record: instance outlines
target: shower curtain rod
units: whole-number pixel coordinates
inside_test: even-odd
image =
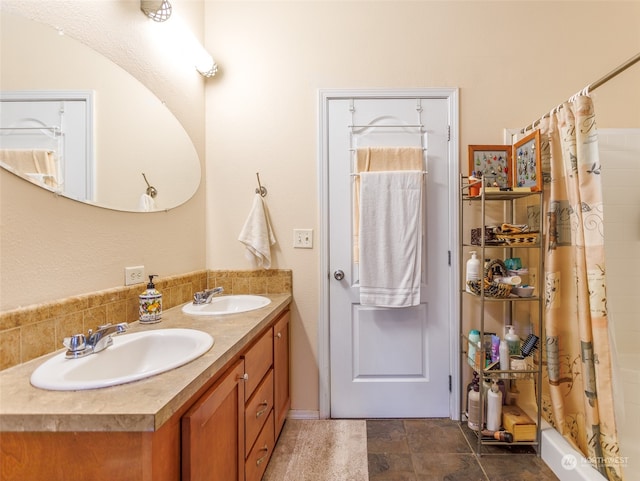
[[[636,63],[640,61],[640,52],[616,68],[597,80],[588,85],[580,91],[572,96],[573,97],[577,96],[583,93],[588,94],[588,92],[594,90],[604,84]],[[542,119],[549,117],[552,112],[562,107],[562,103],[559,106],[542,116],[542,118],[535,121],[526,127],[520,130],[520,133],[523,134],[527,131],[533,129],[540,123]]]

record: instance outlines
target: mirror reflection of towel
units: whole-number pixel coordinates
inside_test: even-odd
[[[148,212],[156,210],[156,204],[154,199],[149,195],[145,193],[141,195],[139,202],[139,210],[143,212]]]
[[[43,183],[51,188],[56,189],[59,185],[57,171],[57,158],[54,151],[40,149],[2,149],[0,152],[0,160],[20,175],[25,176],[37,182]]]
[[[384,307],[406,307],[420,304],[422,216],[422,190],[423,176],[421,171],[394,171],[392,172],[365,172],[361,174],[360,231],[360,304]]]
[[[268,270],[271,266],[271,246],[276,243],[276,239],[273,233],[269,219],[267,209],[263,199],[260,194],[256,194],[249,214],[238,238],[239,241],[245,244],[248,254],[254,258],[258,266]]]

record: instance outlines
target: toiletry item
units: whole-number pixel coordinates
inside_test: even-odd
[[[528,336],[522,344],[520,351],[522,356],[526,357],[530,355],[537,349],[538,345],[539,338],[533,334],[529,334]]]
[[[480,333],[477,329],[473,329],[469,331],[468,340],[468,361],[469,365],[476,369],[476,354],[480,341]],[[479,369],[481,366],[478,364],[477,368]]]
[[[511,370],[523,371],[528,369],[527,362],[525,358],[519,355],[515,356],[511,355],[510,358],[510,366]],[[517,374],[513,377],[523,379],[521,378],[526,378],[526,374]]]
[[[476,251],[470,251],[471,257],[466,264],[466,273],[465,284],[467,292],[472,292],[469,286],[469,281],[476,281],[480,279],[480,262],[477,256]]]
[[[507,284],[515,286],[519,286],[522,282],[521,276],[513,276],[498,277],[494,278],[495,283],[496,282]]]
[[[478,385],[479,381],[478,374],[474,370],[473,374],[473,378],[471,382],[467,385],[466,395],[465,412],[466,413],[468,413],[469,409],[469,395],[472,390],[473,390],[475,385]]]
[[[502,393],[500,390],[496,380],[494,380],[487,395],[487,405],[486,428],[491,431],[498,431],[501,425],[502,407]]]
[[[510,432],[506,431],[491,431],[487,429],[481,431],[483,436],[489,439],[493,439],[504,442],[511,443],[513,442],[513,436]]]
[[[520,355],[520,340],[519,336],[515,332],[513,326],[505,326],[509,329],[505,337],[506,341],[509,348],[509,355]]]
[[[152,279],[158,275],[149,275],[149,283],[147,284],[147,288],[143,293],[139,295],[139,319],[141,323],[155,323],[160,321],[162,310],[162,295],[155,287]]]
[[[493,334],[491,336],[491,362],[494,363],[500,359],[499,349],[500,343],[500,339],[497,335]]]
[[[510,364],[509,354],[509,350],[508,345],[506,339],[500,339],[499,354],[500,370],[509,370]],[[508,377],[508,373],[503,373],[502,375],[503,379]]]
[[[473,390],[469,394],[469,407],[467,415],[468,419],[468,427],[475,431],[480,431],[480,399],[479,386],[474,384]]]

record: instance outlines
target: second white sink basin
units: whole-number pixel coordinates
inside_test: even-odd
[[[190,303],[186,304],[182,307],[182,311],[187,314],[194,315],[204,316],[232,314],[255,310],[267,306],[272,301],[268,298],[263,296],[253,295],[227,295],[213,298],[210,303],[202,304],[196,304]]]
[[[76,359],[66,359],[64,351],[44,362],[32,373],[31,384],[42,389],[67,391],[93,389],[117,385],[150,377],[186,364],[199,357],[210,349],[215,341],[208,333],[192,329],[161,329],[113,336],[113,344],[105,350]]]

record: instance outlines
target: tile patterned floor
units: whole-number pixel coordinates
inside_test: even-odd
[[[457,422],[447,419],[393,419],[389,420],[367,420],[368,467],[370,481],[552,481],[559,480],[540,458],[533,454],[530,447],[512,447],[508,448],[491,446],[481,457],[475,455],[470,443],[474,434]]]

